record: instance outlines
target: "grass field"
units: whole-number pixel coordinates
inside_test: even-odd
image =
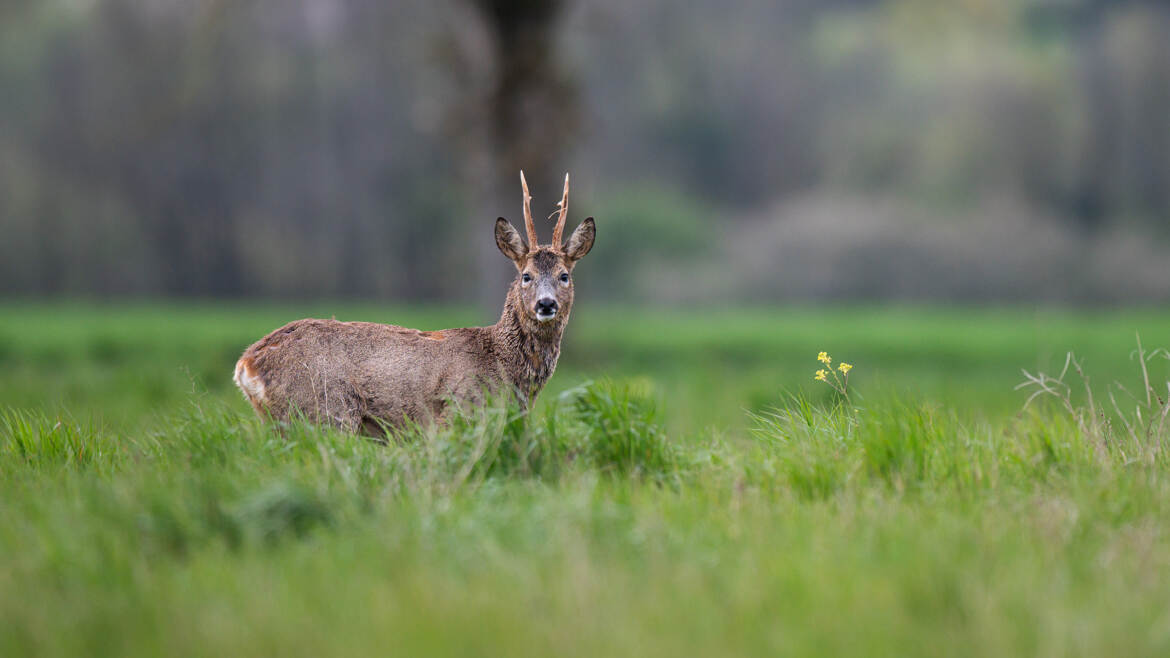
[[[443,430],[422,431],[386,445],[299,425],[279,434],[259,424],[229,381],[231,367],[244,346],[285,321],[307,315],[393,322],[428,329],[493,320],[465,309],[397,309],[339,304],[260,307],[224,304],[106,306],[9,302],[0,306],[0,656],[49,655],[810,655],[1166,655],[1170,650],[1170,487],[1160,400],[1146,401],[1134,334],[1147,345],[1149,379],[1165,399],[1170,360],[1149,348],[1170,346],[1170,313],[1159,311],[1033,311],[856,307],[759,310],[655,310],[580,306],[573,314],[558,371],[530,418],[496,406],[476,411]],[[1059,373],[1069,349],[1080,355],[1094,388],[1094,408],[1077,387],[1070,407],[1046,397],[1022,412],[1021,369]],[[854,364],[851,405],[811,378],[821,349]]]

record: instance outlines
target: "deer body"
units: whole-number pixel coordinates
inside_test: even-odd
[[[496,219],[496,246],[516,264],[517,275],[509,288],[501,318],[494,326],[424,331],[375,323],[309,319],[296,321],[276,330],[248,348],[236,364],[234,380],[260,416],[283,420],[297,412],[314,422],[334,425],[347,431],[381,436],[384,426],[396,426],[407,420],[421,423],[442,419],[451,401],[477,403],[485,393],[510,394],[527,408],[553,373],[559,356],[560,343],[573,301],[572,268],[591,248],[596,234],[592,217],[584,220],[564,246],[559,243],[567,211],[568,175],[552,245],[539,247],[530,211],[528,190],[522,174],[527,245],[505,218]]]

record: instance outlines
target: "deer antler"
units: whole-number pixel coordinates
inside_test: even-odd
[[[558,204],[559,212],[556,225],[553,232],[552,245],[554,249],[560,249],[562,246],[562,236],[567,216],[569,188],[569,173],[566,173],[564,182],[563,195],[561,200]]]
[[[532,215],[530,206],[531,198],[523,170],[521,170],[520,177],[523,193],[523,212],[528,244],[530,250],[535,250],[538,244],[534,221]]]

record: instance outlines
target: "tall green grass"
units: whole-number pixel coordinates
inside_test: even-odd
[[[1165,409],[1166,360],[1158,351],[1134,354],[1128,332],[1113,351],[1103,338],[1085,365],[1093,403],[1072,366],[1060,377],[1063,358],[1021,363],[1002,378],[1015,411],[1000,413],[979,379],[965,403],[929,383],[944,374],[917,369],[924,386],[911,390],[885,383],[881,363],[850,356],[857,396],[850,404],[810,386],[780,385],[751,403],[740,399],[737,424],[713,428],[685,407],[724,402],[697,394],[724,381],[722,367],[702,368],[703,354],[680,353],[675,364],[624,366],[640,376],[584,379],[585,369],[557,373],[570,379],[527,416],[503,403],[465,410],[445,427],[410,427],[379,442],[297,422],[280,428],[260,423],[234,394],[198,389],[126,401],[137,420],[105,417],[97,394],[78,411],[27,390],[0,410],[0,655],[577,655],[1164,655],[1170,648],[1166,592],[1170,590],[1170,490],[1165,454],[1170,428],[1157,420]],[[1051,389],[1023,408],[1031,390],[1011,391],[1023,377],[1019,365]],[[160,344],[155,361],[174,359],[203,339],[178,337],[179,348]],[[22,372],[42,372],[23,386],[50,378],[28,355],[6,358]],[[109,366],[145,372],[149,357],[133,353]],[[812,383],[812,350],[792,357],[801,379]],[[104,366],[66,360],[56,374],[99,372]],[[693,367],[711,381],[672,383],[669,377]],[[730,395],[757,395],[727,379]],[[21,386],[4,370],[5,391]],[[990,364],[1015,359],[988,351]],[[38,339],[16,341],[21,353]],[[1120,377],[1130,398],[1110,382]],[[968,316],[966,331],[981,332]]]
[[[275,429],[216,404],[191,407],[151,434],[118,436],[90,427],[82,441],[95,449],[80,452],[56,422],[36,412],[8,410],[0,431],[2,545],[0,650],[6,655],[282,652],[317,655],[394,649],[412,653],[548,654],[756,654],[760,652],[937,654],[1157,654],[1170,647],[1170,637],[1157,632],[1166,584],[1170,489],[1161,457],[1135,464],[1110,436],[1100,451],[1059,408],[1037,409],[1004,426],[972,424],[933,406],[887,400],[859,410],[795,399],[755,418],[751,444],[672,442],[656,419],[656,401],[633,383],[584,385],[535,418],[501,404],[470,410],[445,428],[417,428],[379,443],[299,423]],[[1168,436],[1158,433],[1147,448],[1158,455]]]

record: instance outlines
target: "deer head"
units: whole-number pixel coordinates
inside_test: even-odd
[[[551,244],[543,246],[539,245],[530,206],[531,198],[523,171],[520,175],[523,194],[523,208],[527,241],[522,240],[516,229],[503,217],[496,219],[495,238],[500,251],[514,263],[518,272],[508,292],[508,302],[524,324],[536,330],[548,327],[561,326],[568,314],[573,300],[572,272],[576,263],[591,250],[595,237],[595,225],[593,217],[586,218],[571,235],[566,243],[561,242],[568,210],[569,174],[565,176],[563,195],[556,212],[556,221]]]

